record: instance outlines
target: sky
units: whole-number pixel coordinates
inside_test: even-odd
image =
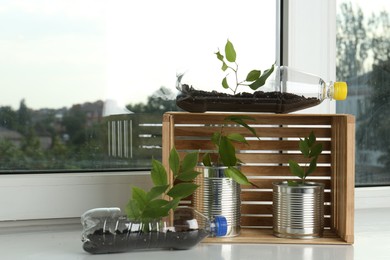
[[[237,52],[237,58],[243,76],[252,69],[267,69],[275,60],[275,4],[271,1],[244,0],[239,2],[232,0],[202,0],[192,1],[170,0],[166,1],[154,0],[133,1],[115,0],[0,0],[0,87],[3,93],[0,97],[0,106],[11,106],[16,109],[23,98],[29,108],[58,108],[74,104],[99,100],[114,100],[120,105],[142,102],[155,91],[163,86],[175,90],[176,73],[186,71],[186,79],[197,88],[203,89],[220,88],[220,83],[224,75],[214,53],[219,49],[223,49],[228,37],[233,43]],[[259,10],[268,10],[263,12],[259,16]]]

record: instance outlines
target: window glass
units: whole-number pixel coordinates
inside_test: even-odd
[[[165,1],[153,0],[138,1],[112,0],[36,0],[5,0],[0,3],[0,22],[3,26],[0,36],[0,84],[2,91],[0,98],[0,168],[2,172],[134,169],[148,168],[152,157],[159,159],[161,155],[161,121],[164,111],[178,110],[175,104],[176,90],[176,74],[185,72],[195,86],[204,89],[222,89],[221,82],[223,76],[218,59],[214,53],[223,49],[227,39],[232,40],[237,52],[237,59],[243,74],[252,68],[267,69],[276,59],[276,1],[236,0]]]
[[[356,116],[356,186],[382,185],[390,185],[390,66],[390,2],[385,0],[366,1],[362,0],[348,1],[339,0],[337,7],[337,79],[347,81],[349,87],[347,101],[337,103],[337,112],[353,114]]]

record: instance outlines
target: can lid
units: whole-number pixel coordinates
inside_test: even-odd
[[[345,100],[347,97],[347,83],[345,82],[335,82],[334,84],[334,88],[333,99],[338,100]]]
[[[226,217],[218,215],[220,216],[215,216],[216,231],[216,235],[217,237],[221,236],[225,236],[227,233],[227,222]]]

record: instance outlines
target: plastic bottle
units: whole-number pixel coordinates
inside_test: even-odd
[[[275,93],[280,96],[280,105],[272,112],[281,113],[288,113],[314,106],[320,104],[326,99],[335,100],[345,100],[347,96],[347,86],[346,82],[326,82],[318,76],[293,69],[285,66],[275,67],[275,72],[271,76],[269,82],[259,89],[261,91]]]
[[[153,249],[188,249],[198,244],[200,241],[209,236],[224,236],[227,232],[227,222],[225,217],[221,216],[216,216],[212,221],[208,220],[206,216],[191,208],[187,207],[179,207],[174,212],[172,220],[169,218],[144,222],[132,222],[124,216],[119,208],[98,208],[87,211],[81,216],[81,220],[83,227],[82,235],[83,249],[88,252],[93,254],[112,253],[140,250]]]
[[[347,84],[344,82],[331,82],[327,83],[318,76],[299,71],[285,66],[275,67],[274,71],[263,86],[259,88],[253,93],[249,93],[244,91],[250,91],[250,88],[246,86],[239,86],[241,93],[234,95],[223,94],[216,96],[216,91],[211,92],[197,91],[195,89],[184,84],[181,87],[181,91],[176,100],[177,105],[183,109],[190,112],[223,111],[250,112],[289,113],[318,105],[326,99],[335,100],[344,100],[347,96]]]

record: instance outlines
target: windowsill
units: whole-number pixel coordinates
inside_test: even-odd
[[[390,216],[390,208],[378,208],[374,209],[357,209],[355,217],[355,246],[336,245],[314,245],[242,244],[201,244],[190,250],[178,251],[151,251],[111,254],[109,258],[115,260],[132,258],[137,259],[189,259],[256,259],[260,257],[266,259],[318,259],[350,260],[371,259],[373,255],[377,259],[390,259],[390,253],[386,245],[390,244],[390,219],[386,216]],[[79,224],[68,222],[67,224],[61,225],[37,226],[25,229],[18,227],[1,229],[0,236],[0,249],[3,259],[107,259],[107,255],[90,255],[82,250],[82,244],[80,240],[81,228]]]

